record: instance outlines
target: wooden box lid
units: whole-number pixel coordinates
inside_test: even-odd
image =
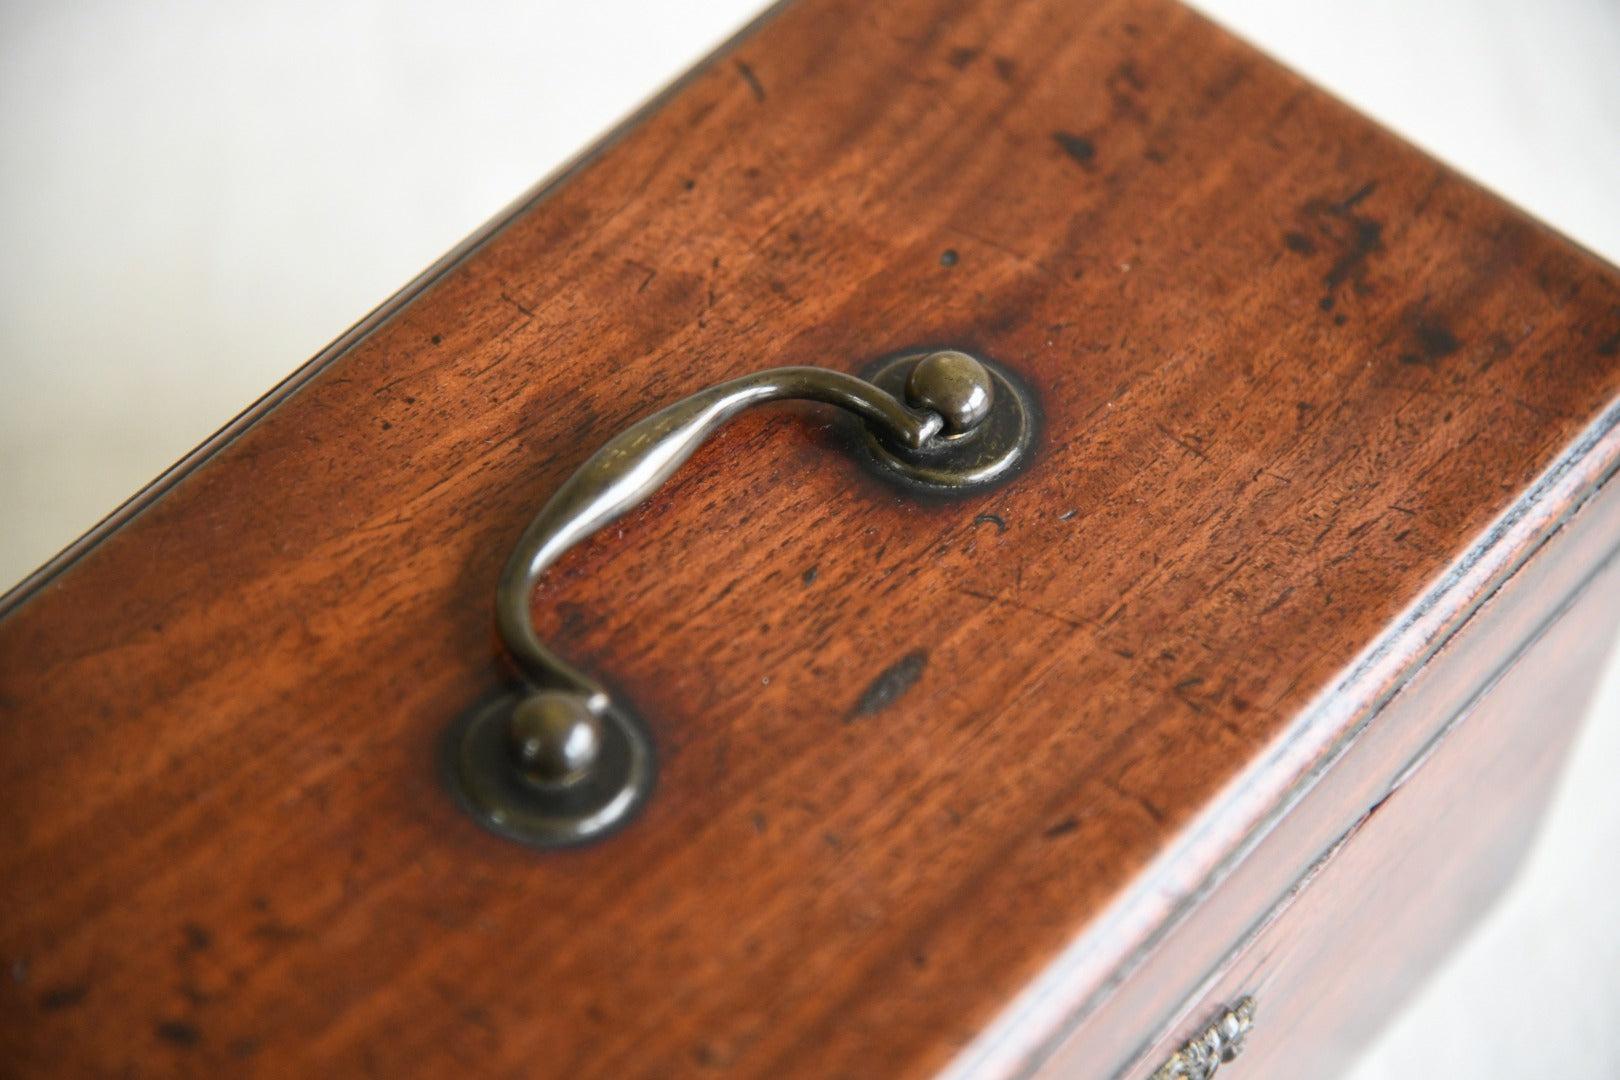
[[[901,1076],[1026,1070],[1208,890],[1323,762],[1613,470],[1620,371],[1620,276],[1183,9],[1161,1],[797,0],[749,30],[611,139],[353,331],[95,533],[7,598],[0,628],[0,955],[20,977],[0,981],[0,1050],[22,1072],[259,1071],[266,1075]],[[935,342],[969,346],[1017,371],[1038,393],[1044,422],[1032,466],[1004,488],[956,502],[898,496],[841,452],[842,429],[814,405],[750,414],[728,427],[643,508],[567,557],[535,595],[536,625],[558,651],[622,689],[648,720],[662,761],[658,792],[631,828],[587,849],[539,854],[491,836],[458,811],[438,776],[443,731],[507,678],[490,629],[494,582],[522,526],[593,448],[640,416],[720,379],[783,363],[857,370],[880,355]]]

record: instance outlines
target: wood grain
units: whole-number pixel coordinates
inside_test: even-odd
[[[1547,536],[1360,728],[1348,735],[1225,878],[1162,932],[1122,985],[1079,1019],[1041,1066],[1040,1076],[1145,1074],[1209,1019],[1218,1001],[1253,995],[1266,1013],[1266,1064],[1244,1063],[1256,1075],[1337,1076],[1421,979],[1491,905],[1521,856],[1614,637],[1620,531],[1620,491],[1611,483]]]
[[[1466,924],[1503,889],[1529,844],[1572,736],[1576,732],[1614,640],[1614,598],[1620,594],[1620,560],[1611,559],[1577,603],[1534,639],[1469,714],[1437,740],[1421,768],[1356,820],[1296,890],[1290,893],[1167,1039],[1142,1058],[1129,1076],[1142,1080],[1223,1003],[1253,994],[1263,1017],[1234,1072],[1248,1080],[1338,1076],[1371,1042],[1382,1022],[1395,1013],[1444,954],[1459,924]],[[1084,1075],[1060,1055],[1050,1063],[1051,1075]]]
[[[1356,658],[1382,641],[1415,667],[1437,647],[1397,618],[1463,560],[1620,394],[1620,277],[1182,9],[1154,0],[800,0],[710,62],[660,107],[523,210],[20,597],[0,626],[0,1067],[12,1074],[651,1076],[925,1076],[944,1067],[1090,930]],[[536,595],[541,635],[624,692],[651,723],[664,769],[647,816],[609,844],[542,856],[490,837],[456,812],[436,777],[440,732],[502,680],[489,611],[500,564],[534,509],[594,447],[641,415],[719,379],[773,364],[820,363],[853,371],[880,354],[932,341],[964,344],[1016,368],[1039,393],[1047,421],[1034,465],[1008,488],[963,502],[914,503],[872,481],[838,449],[849,434],[812,406],[742,418],[642,510],[568,557]],[[1456,628],[1480,597],[1447,592],[1435,626]],[[898,664],[914,675],[898,694],[869,694]],[[1613,448],[1596,443],[1580,462],[1600,482]],[[1343,705],[1352,721],[1378,704],[1370,690]],[[1552,526],[1503,541],[1534,548]],[[1255,822],[1227,822],[1233,850]]]

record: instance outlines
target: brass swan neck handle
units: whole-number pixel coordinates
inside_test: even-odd
[[[939,414],[913,412],[892,395],[866,381],[838,371],[814,367],[783,367],[753,373],[704,389],[633,424],[600,448],[565,481],[523,533],[501,576],[496,603],[497,626],[503,642],[520,669],[538,684],[584,695],[600,713],[604,692],[595,682],[544,648],[535,633],[530,616],[530,600],[542,574],[574,545],[633,509],[657,490],[717,429],[746,409],[772,401],[799,399],[831,403],[858,415],[887,441],[911,449],[922,449],[945,426]]]
[[[500,834],[537,846],[560,846],[592,839],[627,821],[650,793],[655,769],[652,742],[643,725],[598,682],[546,648],[536,633],[529,608],[540,577],[574,545],[624,515],[654,493],[718,428],[742,411],[769,402],[792,399],[834,404],[864,422],[870,463],[904,483],[942,493],[978,490],[1002,478],[1029,452],[1033,410],[1024,390],[988,363],[955,349],[896,357],[867,379],[820,367],[785,367],[759,371],[706,388],[631,425],[600,448],[565,481],[525,529],[503,571],[496,593],[496,628],[523,685],[459,724],[448,765],[449,779],[465,809]]]

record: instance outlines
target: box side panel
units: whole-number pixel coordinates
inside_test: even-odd
[[[1477,915],[1493,892],[1478,883],[1499,880],[1517,838],[1535,821],[1549,770],[1575,726],[1617,628],[1616,550],[1620,550],[1620,490],[1610,476],[1379,712],[1221,884],[1203,899],[1072,1033],[1041,1071],[1041,1076],[1116,1075],[1128,1060],[1140,1060],[1142,1034],[1173,1025],[1179,1039],[1213,1004],[1193,989],[1222,978],[1260,933],[1300,943],[1301,956],[1287,962],[1343,987],[1346,1015],[1377,1014],[1394,989],[1409,985],[1468,928],[1460,906],[1468,896],[1478,900],[1466,914]],[[1361,885],[1392,905],[1404,894],[1413,907],[1434,902],[1442,911],[1427,948],[1405,947],[1399,955],[1370,948],[1334,958],[1341,968],[1311,966],[1325,946],[1304,942],[1301,931],[1268,929],[1337,852],[1421,772],[1432,789],[1452,777],[1460,810],[1435,818],[1436,837],[1423,841],[1455,855],[1435,860],[1428,872],[1401,858],[1404,878],[1375,869]],[[1470,779],[1453,768],[1425,773],[1432,756],[1467,726],[1469,743],[1502,743],[1508,762],[1546,739],[1551,757],[1528,756],[1522,791]],[[1512,808],[1475,813],[1469,800],[1499,798]],[[1348,919],[1365,905],[1350,897],[1340,915]],[[1407,813],[1404,828],[1420,830],[1423,817]],[[1315,893],[1319,905],[1348,887]],[[1377,844],[1357,842],[1364,860]]]
[[[1507,886],[1526,852],[1615,638],[1615,611],[1620,599],[1620,561],[1612,559],[1572,607],[1440,738],[1418,767],[1348,830],[1174,1027],[1126,1076],[1146,1080],[1185,1041],[1231,1004],[1249,997],[1255,1004],[1256,1023],[1231,1075],[1253,1080],[1337,1077],[1371,1043],[1375,1034]],[[1091,1075],[1078,1065],[1073,1071],[1053,1075]]]

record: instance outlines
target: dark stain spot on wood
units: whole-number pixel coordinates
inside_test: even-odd
[[[1290,231],[1285,234],[1284,239],[1285,246],[1291,251],[1304,255],[1312,255],[1316,253],[1317,247],[1314,241],[1307,235],[1298,231]]]
[[[1132,60],[1127,60],[1111,72],[1105,81],[1105,87],[1110,97],[1115,115],[1136,125],[1146,126],[1151,123],[1151,117],[1138,103],[1138,96],[1146,87]]]
[[[1460,349],[1460,343],[1447,327],[1440,322],[1428,316],[1419,316],[1414,323],[1414,333],[1423,351],[1430,360],[1437,360],[1452,355]]]
[[[155,1029],[157,1035],[165,1041],[175,1046],[190,1047],[197,1045],[201,1040],[201,1033],[195,1026],[182,1021],[165,1021],[158,1024]]]
[[[910,653],[878,675],[860,696],[850,716],[851,720],[879,713],[893,704],[919,680],[927,665],[928,655],[926,650],[917,650]]]
[[[763,103],[766,99],[766,92],[761,82],[751,67],[745,62],[739,59],[734,62],[739,74],[746,83],[757,101]]]
[[[1412,341],[1416,346],[1415,350],[1404,352],[1399,355],[1400,362],[1407,365],[1433,366],[1436,362],[1457,352],[1462,345],[1452,332],[1442,323],[1431,316],[1420,313],[1411,318]]]
[[[262,1047],[260,1040],[251,1036],[243,1036],[232,1041],[229,1048],[232,1055],[240,1060],[247,1060],[257,1055]]]
[[[997,514],[985,512],[976,516],[971,523],[974,528],[982,524],[992,524],[996,526],[998,535],[1006,533],[1007,528],[1007,522]]]
[[[947,57],[947,62],[957,70],[963,70],[979,56],[981,50],[971,47],[958,47],[951,50]]]
[[[218,1000],[219,995],[205,991],[189,981],[181,985],[180,992],[192,1005],[197,1006],[208,1004]]]
[[[1348,280],[1359,284],[1364,280],[1366,263],[1369,256],[1382,248],[1381,240],[1382,224],[1372,219],[1352,217],[1353,229],[1349,243],[1326,277],[1329,287],[1336,287]]]
[[[1010,57],[998,56],[993,59],[993,67],[997,76],[1004,82],[1011,81],[1016,72],[1016,64]]]
[[[193,922],[186,922],[182,927],[186,950],[192,952],[202,952],[208,950],[212,944],[211,934],[202,926]]]
[[[939,260],[941,265],[947,267],[952,267],[956,265],[959,260],[958,253],[953,249],[947,249],[941,255]]]
[[[761,812],[756,812],[751,815],[750,822],[756,833],[763,834],[766,832],[768,825],[767,817]]]
[[[430,340],[433,345],[437,345],[442,344],[442,335],[436,334],[431,336]]]
[[[723,1045],[711,1042],[704,1042],[695,1047],[692,1053],[695,1064],[708,1069],[723,1069],[729,1067],[736,1056]]]
[[[803,583],[807,586],[812,585],[817,579],[819,572],[819,566],[813,566],[803,572],[802,579]]]
[[[81,983],[55,986],[47,989],[40,995],[39,1004],[42,1011],[53,1012],[76,1006],[85,1000],[89,992],[89,985]]]
[[[685,178],[682,183],[683,190],[687,191],[691,191],[695,189],[696,185],[695,179],[689,178]]]
[[[1342,286],[1349,284],[1358,291],[1365,290],[1368,261],[1371,255],[1382,250],[1382,223],[1374,218],[1356,212],[1356,208],[1377,190],[1377,182],[1367,182],[1347,197],[1339,200],[1315,199],[1308,201],[1302,208],[1302,213],[1314,222],[1320,235],[1336,249],[1336,258],[1322,279],[1328,293],[1321,305],[1323,311],[1330,310],[1332,305],[1326,302]]]
[[[1616,332],[1598,346],[1597,352],[1600,357],[1613,357],[1620,353],[1620,332]]]
[[[256,924],[250,932],[254,938],[275,946],[279,946],[300,940],[305,936],[302,932],[277,920],[271,919]]]
[[[1323,296],[1318,303],[1319,309],[1325,312],[1332,311],[1336,304],[1336,298],[1331,293]]]
[[[1045,829],[1043,835],[1047,838],[1055,838],[1077,831],[1080,821],[1073,815],[1064,818]]]
[[[1250,79],[1251,69],[1247,63],[1241,61],[1225,69],[1219,78],[1203,87],[1202,97],[1211,104],[1220,104],[1238,87]]]
[[[1092,139],[1079,135],[1062,131],[1053,133],[1054,139],[1066,155],[1083,166],[1089,166],[1095,157],[1096,149]]]

